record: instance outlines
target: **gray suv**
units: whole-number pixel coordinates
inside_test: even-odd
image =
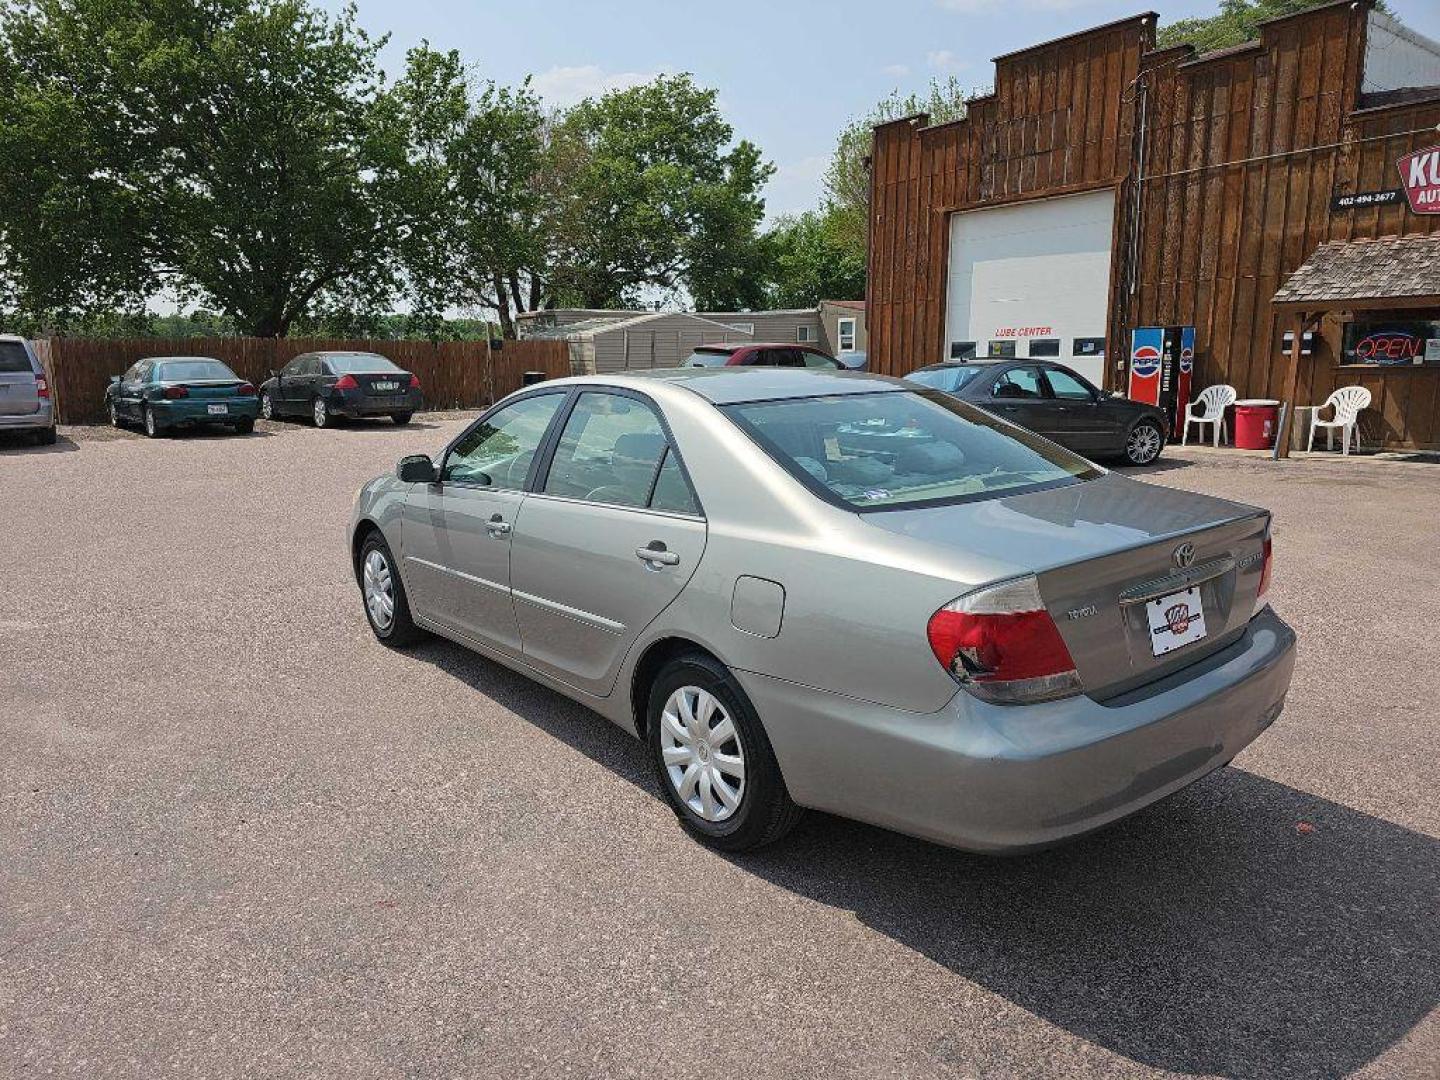
[[[56,423],[50,387],[42,366],[32,347],[21,337],[0,334],[0,432],[19,431],[31,433],[36,444],[47,445],[56,443]]]

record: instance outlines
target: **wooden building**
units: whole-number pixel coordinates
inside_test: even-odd
[[[1379,299],[1313,312],[1292,379],[1285,340],[1296,310],[1274,305],[1275,293],[1322,245],[1440,233],[1440,47],[1372,9],[1368,0],[1343,0],[1262,24],[1259,41],[1201,56],[1188,47],[1154,50],[1156,16],[1149,12],[995,59],[995,92],[971,102],[965,119],[932,127],[923,114],[878,126],[874,132],[868,302],[870,369],[896,374],[949,357],[1042,356],[1071,364],[1112,389],[1126,386],[1129,334],[1136,326],[1189,324],[1196,327],[1195,387],[1230,382],[1242,396],[1319,403],[1337,386],[1359,382],[1372,390],[1374,405],[1362,419],[1368,441],[1406,447],[1440,447],[1440,303],[1387,309]]]

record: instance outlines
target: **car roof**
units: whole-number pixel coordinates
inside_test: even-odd
[[[145,357],[139,362],[180,362],[195,361],[217,363],[224,363],[215,357],[196,355],[161,355]]]
[[[745,402],[896,391],[914,392],[914,387],[897,379],[866,372],[820,368],[726,367],[702,368],[696,367],[623,372],[612,376],[596,375],[553,381],[545,385],[566,384],[626,386],[643,391],[660,383],[684,388],[717,405]]]
[[[742,349],[759,348],[797,348],[815,352],[823,351],[812,343],[802,342],[776,342],[759,341],[755,342],[721,343],[708,343],[697,346],[695,351],[701,351],[721,353],[733,353]]]

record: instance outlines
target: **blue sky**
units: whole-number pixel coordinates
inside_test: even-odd
[[[777,0],[582,2],[575,0],[356,0],[361,23],[373,34],[392,33],[384,61],[392,75],[402,71],[405,50],[425,38],[437,47],[456,48],[487,77],[513,84],[533,74],[536,88],[551,102],[563,106],[591,94],[645,80],[660,72],[692,72],[700,83],[719,89],[721,108],[739,136],[754,140],[779,170],[766,195],[769,215],[806,209],[818,202],[820,177],[840,127],[892,90],[924,90],[932,76],[955,76],[963,85],[981,87],[992,82],[991,56],[1147,10],[1138,0]],[[1440,39],[1440,4],[1433,0],[1389,0],[1390,10],[1416,30]],[[1178,0],[1154,5],[1164,22],[1217,10],[1219,0]],[[323,0],[334,9],[342,0]]]

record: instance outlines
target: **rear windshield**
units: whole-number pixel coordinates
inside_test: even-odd
[[[323,360],[335,374],[394,373],[401,370],[385,357],[374,354],[346,354],[323,357]]]
[[[696,350],[685,360],[682,366],[691,367],[703,367],[726,366],[732,354],[728,352],[719,352],[700,350]]]
[[[0,373],[33,372],[27,350],[21,342],[13,341],[0,341]]]
[[[1102,475],[1097,467],[1049,442],[937,391],[923,390],[754,402],[721,407],[781,465],[827,500],[859,510],[889,509],[981,499],[1038,488],[1068,484]]]
[[[160,364],[154,377],[156,381],[176,382],[210,380],[233,380],[238,378],[228,366],[218,360],[196,359],[197,360],[167,361]]]
[[[950,367],[925,369],[912,372],[904,377],[906,381],[935,389],[951,392],[957,391],[983,370],[982,365],[966,365]]]

